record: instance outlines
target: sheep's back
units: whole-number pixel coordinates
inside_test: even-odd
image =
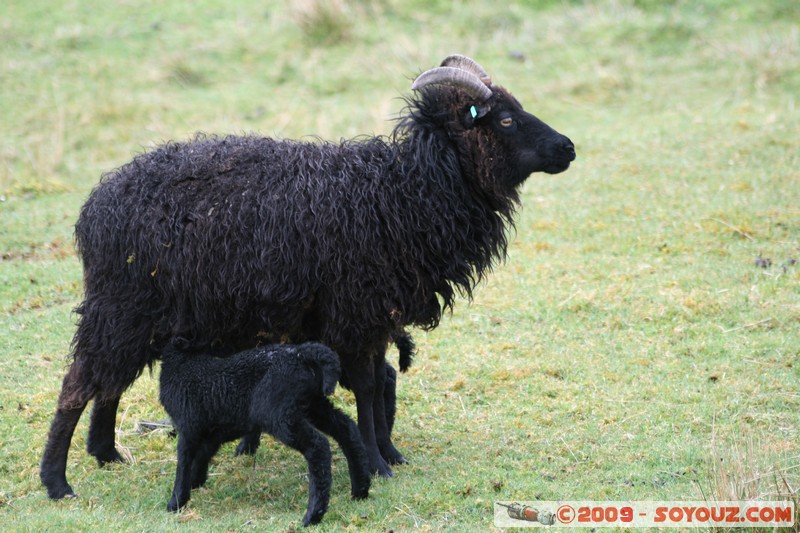
[[[384,283],[393,260],[385,214],[400,210],[402,198],[391,179],[392,150],[381,139],[337,144],[285,141],[247,136],[222,138],[200,138],[188,143],[170,143],[144,154],[104,177],[85,205],[76,228],[77,244],[84,263],[87,296],[104,295],[150,301],[150,319],[155,322],[154,338],[160,341],[176,333],[210,340],[278,332],[298,340],[329,337],[335,333],[342,338],[358,336],[359,332],[342,330],[356,323],[367,330],[371,319],[387,322],[395,285]]]

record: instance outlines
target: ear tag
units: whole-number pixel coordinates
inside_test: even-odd
[[[478,112],[475,106],[473,104],[469,109],[472,119],[476,119],[478,115]]]

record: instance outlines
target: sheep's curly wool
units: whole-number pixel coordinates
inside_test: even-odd
[[[431,329],[438,324],[443,309],[452,307],[457,289],[469,296],[475,284],[506,251],[505,229],[517,199],[514,192],[483,191],[477,198],[472,189],[481,189],[481,175],[464,177],[458,155],[441,136],[442,93],[457,96],[452,90],[438,90],[410,103],[408,118],[398,124],[392,139],[369,138],[338,143],[282,141],[252,136],[204,137],[184,143],[168,143],[105,175],[84,206],[75,229],[85,273],[85,299],[77,310],[81,317],[74,341],[75,363],[90,367],[80,392],[118,395],[156,358],[167,339],[178,334],[197,344],[254,344],[260,340],[321,340],[341,353],[364,353],[363,347],[383,343],[391,332],[407,324]],[[480,150],[479,136],[467,133],[462,138],[464,155]]]

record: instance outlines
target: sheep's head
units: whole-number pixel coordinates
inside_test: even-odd
[[[567,169],[575,157],[574,145],[569,139],[523,109],[520,103],[504,88],[494,85],[485,70],[472,59],[458,54],[446,58],[439,67],[426,71],[417,77],[412,86],[413,90],[421,92],[426,100],[433,101],[439,109],[440,125],[450,138],[462,140],[465,146],[461,158],[475,169],[475,178],[483,191],[495,197],[514,197],[513,190],[534,172],[559,173]]]

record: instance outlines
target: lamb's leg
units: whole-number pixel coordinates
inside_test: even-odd
[[[377,473],[384,477],[392,477],[392,471],[388,464],[381,454],[376,436],[376,422],[383,421],[383,427],[380,431],[383,438],[387,435],[386,420],[383,410],[383,389],[378,390],[375,372],[376,365],[365,356],[358,357],[353,354],[341,355],[341,362],[356,399],[358,419],[358,426],[368,455],[371,473]],[[382,377],[379,381],[382,388],[385,381],[384,359],[380,357],[380,373]],[[374,408],[379,404],[381,411],[379,418],[374,415]]]
[[[392,432],[396,414],[396,401],[397,371],[386,361],[385,366],[386,379],[383,396],[384,397],[385,413],[387,427],[390,437]],[[235,455],[254,455],[260,444],[260,431],[256,431],[246,434],[240,441],[235,450]],[[383,456],[390,464],[407,464],[407,461],[399,452],[395,455]],[[342,386],[348,389],[352,389],[349,381],[343,373],[341,381]]]
[[[96,397],[92,411],[87,441],[87,452],[96,458],[100,467],[109,462],[126,462],[116,449],[115,444],[115,424],[117,411],[120,400],[120,395],[109,399],[101,400]]]
[[[192,469],[196,453],[197,447],[192,440],[179,433],[177,451],[177,464],[175,481],[171,497],[167,505],[167,510],[171,512],[175,512],[186,505],[190,497],[192,476]]]
[[[334,438],[341,448],[347,460],[351,484],[351,494],[354,499],[362,499],[367,497],[371,481],[368,457],[357,426],[345,413],[338,409],[326,398],[320,397],[313,402],[309,410],[310,420],[320,430]]]
[[[243,455],[254,455],[260,444],[260,430],[255,430],[245,435],[240,441],[236,448],[235,453],[236,456]]]
[[[321,521],[328,507],[330,497],[331,477],[331,454],[330,447],[326,438],[314,429],[310,422],[304,418],[296,411],[287,416],[270,413],[270,417],[278,423],[267,423],[262,428],[285,444],[302,453],[308,463],[309,477],[309,495],[307,511],[303,519],[303,525],[317,524]]]
[[[74,362],[70,367],[62,382],[62,386],[55,415],[50,428],[46,445],[40,465],[40,479],[45,486],[49,497],[53,499],[60,499],[68,496],[72,498],[76,495],[66,479],[66,464],[71,441],[76,426],[91,396],[87,393],[81,390],[79,383],[80,365]]]
[[[191,488],[194,489],[203,486],[207,480],[209,462],[217,452],[224,441],[218,438],[211,437],[204,440],[198,447],[192,464],[191,483]]]

